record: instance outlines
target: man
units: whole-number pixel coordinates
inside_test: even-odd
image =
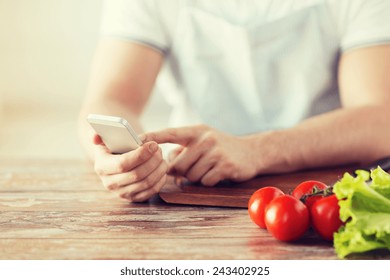
[[[104,185],[121,197],[135,202],[146,200],[163,188],[167,174],[174,173],[211,187],[224,179],[242,182],[259,174],[292,171],[301,169],[371,161],[390,154],[390,17],[390,0],[334,0],[246,1],[122,0],[106,2],[102,31],[103,35],[96,52],[87,96],[80,114],[80,131],[81,139]],[[169,76],[173,77],[171,87],[160,88],[174,108],[171,129],[141,135],[144,145],[136,150],[122,155],[112,155],[84,120],[88,113],[98,113],[125,117],[140,134],[142,130],[139,119],[160,73],[158,86],[166,86]],[[163,158],[158,144],[167,142],[179,144],[179,148],[172,152],[169,165]]]

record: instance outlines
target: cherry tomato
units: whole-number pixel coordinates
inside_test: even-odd
[[[275,198],[284,194],[280,189],[270,186],[262,188],[253,193],[248,203],[248,209],[249,215],[252,221],[257,225],[262,228],[266,228],[264,221],[265,209],[270,202]]]
[[[328,186],[320,181],[311,180],[309,181],[305,181],[301,183],[296,187],[292,193],[292,197],[293,196],[298,199],[301,199],[303,195],[308,195],[312,194],[317,190],[323,190],[327,188],[328,188]],[[322,198],[324,196],[318,195],[320,196],[312,196],[307,198],[304,203],[306,204],[309,209],[310,209],[314,202]]]
[[[271,201],[266,209],[265,218],[265,223],[268,230],[276,239],[283,241],[293,241],[298,239],[304,235],[307,230],[309,226],[309,212],[307,206],[295,197],[288,195],[278,197]]]
[[[337,198],[334,194],[330,196],[324,197],[314,203],[311,208],[310,212],[312,220],[312,224],[315,230],[320,236],[326,240],[333,241],[333,233],[338,231],[338,230],[343,223],[340,219],[339,216],[340,207],[339,207]]]

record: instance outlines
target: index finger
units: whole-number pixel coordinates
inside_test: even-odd
[[[172,143],[181,145],[186,146],[195,138],[199,135],[200,129],[198,126],[187,126],[189,127],[169,128],[154,132],[149,132],[139,136],[145,142],[154,141],[160,144],[167,143]]]

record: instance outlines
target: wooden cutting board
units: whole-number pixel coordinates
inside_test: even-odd
[[[339,167],[341,168],[326,169],[274,175],[262,176],[243,183],[222,183],[213,187],[206,187],[188,182],[184,182],[181,187],[177,185],[172,178],[162,190],[159,195],[161,199],[168,203],[193,205],[216,206],[228,207],[247,208],[247,204],[250,197],[253,193],[260,188],[267,186],[276,186],[286,193],[291,193],[294,188],[300,183],[307,180],[318,180],[328,184],[333,184],[342,177],[345,172],[352,172],[357,168],[349,167]]]

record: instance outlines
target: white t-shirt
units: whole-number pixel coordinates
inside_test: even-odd
[[[390,44],[390,0],[218,0],[110,0],[105,2],[102,27],[103,36],[112,36],[146,45],[161,51],[165,56],[165,65],[156,84],[173,107],[172,126],[204,123],[226,132],[239,135],[274,129],[290,127],[308,117],[340,107],[337,80],[337,66],[340,53],[355,48],[381,44]]]

